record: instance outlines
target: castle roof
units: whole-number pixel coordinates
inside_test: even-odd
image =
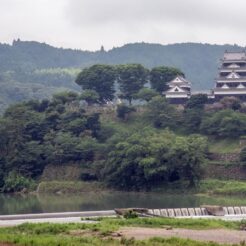
[[[239,60],[246,60],[246,55],[245,51],[239,52],[230,52],[226,51],[224,54],[223,60],[234,60],[232,61]]]
[[[185,85],[191,86],[190,85],[191,83],[183,77],[182,76],[178,76],[176,77],[167,84],[170,85],[177,85],[175,84],[182,85],[180,84]]]

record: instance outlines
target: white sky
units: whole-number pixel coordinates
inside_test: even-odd
[[[160,44],[187,42],[215,43],[220,44],[228,43],[233,44],[246,45],[246,0],[130,0],[0,0],[0,43],[12,43],[12,39],[31,40],[43,42],[59,47],[74,48],[86,50],[98,50],[102,44],[107,49],[114,47],[121,46],[126,43],[141,42],[162,43]]]

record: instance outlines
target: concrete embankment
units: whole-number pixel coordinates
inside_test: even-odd
[[[105,211],[95,211],[75,212],[53,213],[30,214],[8,215],[1,215],[0,218],[0,227],[16,226],[25,223],[94,223],[96,222],[88,221],[83,221],[82,222],[81,217],[107,217],[114,216],[117,214],[112,210],[109,210]]]
[[[246,207],[231,207],[207,206],[209,207],[195,208],[188,208],[150,209],[144,209],[147,213],[142,213],[151,217],[165,217],[188,218],[198,218],[230,220],[239,220],[246,219]],[[113,210],[106,210],[102,211],[94,211],[74,212],[52,213],[30,214],[8,215],[0,215],[0,226],[12,226],[19,225],[25,223],[43,223],[47,222],[52,223],[94,223],[91,221],[82,221],[80,217],[107,217],[116,216],[116,212]],[[216,216],[210,213],[211,209],[219,215]]]
[[[52,213],[48,213],[32,214],[28,214],[8,215],[1,215],[0,217],[0,221],[3,220],[12,220],[31,219],[39,219],[56,218],[60,218],[79,217],[104,217],[117,215],[116,214],[114,210],[106,210],[104,211],[92,211],[76,212],[72,212]]]

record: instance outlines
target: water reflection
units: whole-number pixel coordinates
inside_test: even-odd
[[[0,194],[0,214],[14,214],[29,213],[52,212],[78,211],[99,210],[105,210],[117,208],[128,207],[168,208],[183,207],[194,207],[206,204],[217,205],[246,205],[246,201],[244,197],[213,197],[189,195],[178,195],[158,193],[151,193],[107,192],[98,193],[88,192],[90,193],[85,193],[73,195],[39,194],[29,194],[25,195],[17,194]]]

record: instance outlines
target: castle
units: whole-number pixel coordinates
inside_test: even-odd
[[[211,102],[215,102],[220,100],[225,97],[235,97],[239,99],[244,102],[246,102],[246,52],[230,52],[226,51],[221,61],[221,66],[219,67],[219,71],[218,76],[215,81],[215,87],[208,96],[208,97]],[[181,76],[178,76],[167,84],[169,88],[164,93],[166,97],[171,103],[178,104],[182,104],[186,102],[190,98],[191,94],[191,83]]]

